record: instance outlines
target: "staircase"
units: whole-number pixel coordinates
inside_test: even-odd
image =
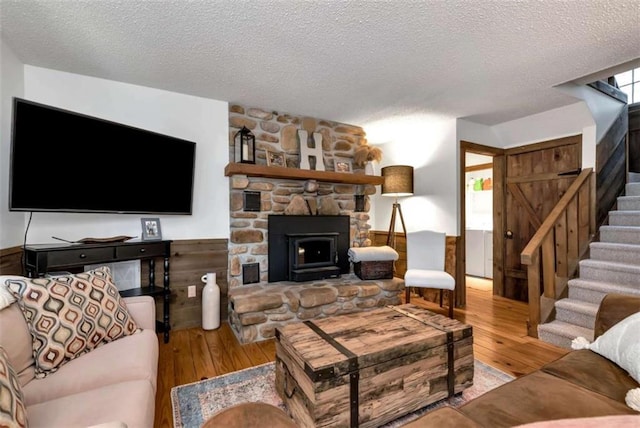
[[[555,301],[556,320],[538,325],[538,337],[544,341],[565,348],[571,348],[571,341],[576,337],[581,336],[593,341],[595,318],[600,303],[606,294],[611,292],[640,295],[640,174],[630,173],[628,182],[625,189],[625,195],[617,198],[617,210],[609,212],[609,224],[600,228],[600,241],[591,243],[589,247],[590,258],[579,262],[579,276],[568,281],[568,297]]]

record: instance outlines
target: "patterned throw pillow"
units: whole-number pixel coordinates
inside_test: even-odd
[[[117,288],[114,284],[108,267],[104,266],[97,269],[73,275],[68,275],[51,278],[37,278],[8,281],[9,288],[16,297],[29,327],[33,342],[33,351],[36,367],[36,378],[42,378],[55,371],[63,364],[103,344],[140,331],[134,320],[128,312],[125,302],[121,299]]]
[[[0,427],[19,428],[28,426],[23,394],[16,374],[13,368],[9,363],[6,351],[0,346]]]

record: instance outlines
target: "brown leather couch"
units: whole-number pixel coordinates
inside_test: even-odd
[[[563,419],[586,418],[619,415],[636,415],[640,425],[640,414],[626,405],[625,396],[630,389],[638,388],[639,384],[624,370],[611,361],[590,350],[585,349],[571,352],[536,371],[518,378],[466,403],[457,409],[450,407],[439,408],[408,424],[404,428],[433,427],[508,427],[544,421]],[[633,313],[640,312],[640,297],[610,294],[602,301],[596,318],[595,337],[599,336],[612,326]]]

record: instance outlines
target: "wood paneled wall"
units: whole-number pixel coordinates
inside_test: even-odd
[[[228,260],[227,239],[197,239],[193,240],[174,240],[171,247],[170,268],[171,293],[170,308],[170,323],[173,330],[201,326],[201,296],[204,285],[201,280],[203,274],[213,272],[217,273],[217,282],[221,290],[221,320],[227,320],[227,295],[228,289],[227,278]],[[0,250],[0,274],[22,274],[22,247],[14,247],[7,249]],[[159,257],[156,261],[156,284],[162,284],[162,276],[164,272],[163,259]],[[189,285],[195,285],[197,292],[195,298],[187,298],[187,289]],[[156,301],[157,319],[162,319],[162,301],[160,297]],[[148,263],[141,263],[141,278],[148,278]]]
[[[628,147],[629,165],[628,170],[631,172],[640,172],[640,104],[635,104],[628,108]]]
[[[627,169],[627,149],[625,143],[629,127],[628,118],[628,107],[625,106],[616,120],[611,126],[607,132],[597,144],[596,150],[596,225],[598,226],[604,223],[608,216],[609,211],[613,209],[617,202],[617,197],[623,193],[627,179],[626,175]]]
[[[216,273],[218,284],[221,290],[221,320],[227,320],[227,301],[228,287],[227,280],[228,260],[227,239],[196,239],[194,240],[176,240],[172,242],[170,262],[171,295],[170,308],[170,323],[173,330],[201,326],[202,318],[202,290],[205,284],[201,280],[202,275],[209,273]],[[187,298],[189,285],[195,285],[197,292],[195,298]],[[158,315],[158,319],[161,319],[162,307],[161,301],[157,300],[156,308]],[[156,262],[156,272],[162,272],[162,258]],[[142,274],[143,278],[147,275],[145,262],[142,264]]]
[[[23,255],[22,247],[11,247],[13,248],[1,249],[0,252],[0,275],[22,275],[23,270],[22,267],[22,253]]]
[[[466,294],[464,288],[465,283],[464,276],[461,271],[461,263],[458,262],[462,259],[461,250],[460,237],[456,236],[447,236],[446,239],[445,271],[452,275],[456,281],[455,300],[456,298],[455,307],[464,307],[466,304]],[[396,233],[396,250],[399,254],[399,258],[395,265],[395,276],[403,278],[407,268],[406,237],[404,233]],[[388,233],[387,231],[376,231],[374,230],[369,232],[372,245],[377,246],[386,245]],[[423,297],[435,302],[439,297],[439,292],[436,290],[424,290]]]

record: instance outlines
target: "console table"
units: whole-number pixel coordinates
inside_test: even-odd
[[[170,291],[169,264],[171,240],[163,240],[161,241],[139,241],[87,244],[48,244],[28,245],[24,247],[25,267],[29,277],[43,276],[48,272],[64,269],[82,267],[89,264],[119,262],[139,259],[148,260],[149,270],[148,285],[132,289],[120,291],[121,296],[126,297],[148,295],[154,297],[163,296],[163,320],[157,322],[157,330],[164,332],[164,343],[169,341],[170,319],[169,307]],[[164,257],[164,266],[163,287],[155,285],[155,257]]]

